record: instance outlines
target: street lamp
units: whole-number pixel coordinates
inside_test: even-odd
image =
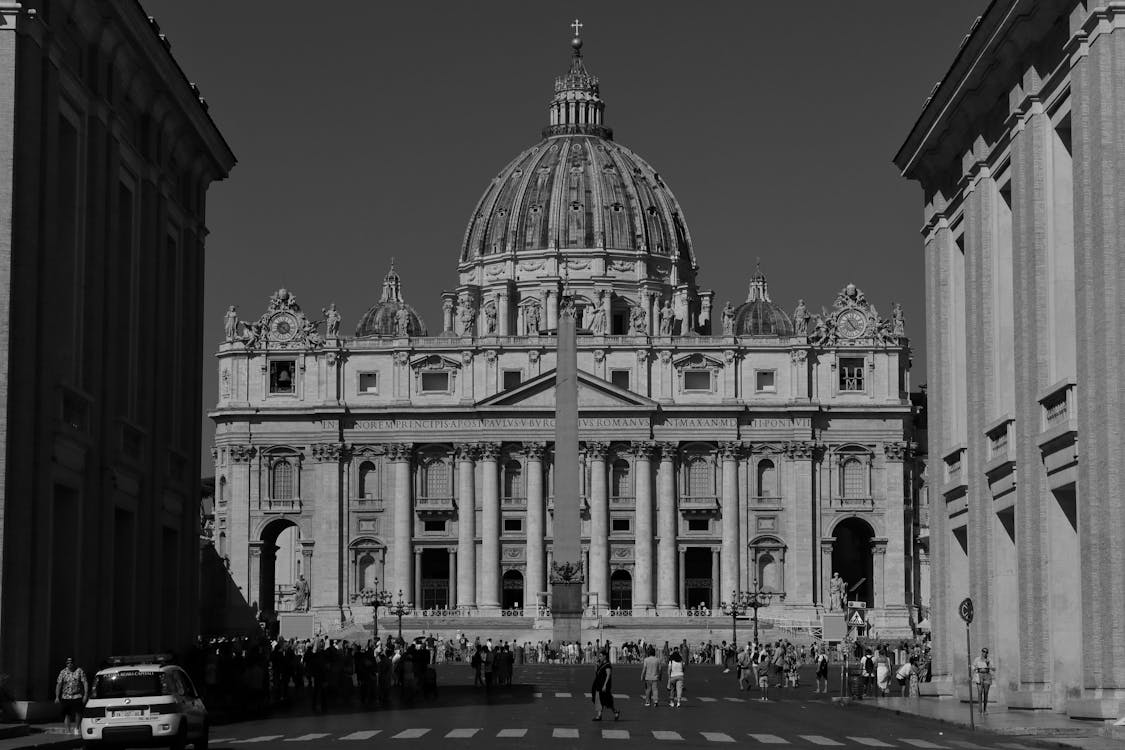
[[[730,602],[722,602],[722,612],[732,617],[732,648],[737,649],[737,634],[736,627],[737,617],[745,614],[748,609],[753,611],[753,631],[754,643],[758,642],[759,633],[758,628],[758,609],[769,606],[774,593],[757,588],[753,591],[732,591]]]
[[[397,601],[392,605],[388,604],[386,607],[389,613],[398,618],[398,640],[402,642],[402,617],[412,611],[412,605],[404,600],[401,588],[398,592]]]
[[[384,590],[377,590],[373,587],[362,591],[359,596],[360,601],[365,605],[374,607],[374,635],[377,640],[378,637],[378,609],[381,607],[386,608],[390,606],[391,602],[391,594]],[[378,584],[378,578],[374,582]]]

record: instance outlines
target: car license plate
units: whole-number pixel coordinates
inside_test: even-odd
[[[144,715],[144,711],[140,709],[129,709],[127,710],[117,710],[112,713],[113,718],[125,718],[140,717]]]

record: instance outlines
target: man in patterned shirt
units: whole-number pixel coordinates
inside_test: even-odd
[[[64,720],[64,726],[67,733],[78,734],[81,713],[88,691],[87,681],[83,670],[75,665],[72,657],[67,657],[64,668],[59,673],[56,684],[56,701],[62,705]],[[74,729],[70,729],[72,716],[74,720]]]

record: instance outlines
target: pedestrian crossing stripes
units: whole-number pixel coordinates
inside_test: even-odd
[[[313,743],[305,747],[322,747],[326,741],[357,741],[368,740],[384,732],[387,739],[402,740],[419,739],[437,733],[447,739],[466,739],[489,738],[522,740],[546,730],[522,728],[485,729],[478,727],[460,728],[409,728],[398,730],[363,730],[335,736],[328,732],[307,733],[290,736],[275,734],[240,738],[228,737],[211,739],[212,746],[270,743],[281,740],[287,743]],[[849,746],[854,750],[873,748],[883,750],[1034,750],[1028,746],[1009,742],[1000,742],[993,745],[984,745],[961,740],[943,738],[942,743],[920,738],[892,738],[884,739],[860,736],[849,736],[836,739],[821,735],[806,735],[784,736],[762,733],[746,733],[752,745],[812,745],[821,748],[842,748]],[[681,742],[699,736],[706,742],[723,743],[738,743],[738,737],[728,733],[711,731],[687,732],[668,730],[642,730],[565,727],[553,727],[550,736],[557,739],[581,739],[600,735],[601,739],[624,740],[652,740],[668,742]]]

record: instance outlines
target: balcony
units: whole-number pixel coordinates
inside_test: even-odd
[[[353,508],[361,510],[381,511],[385,510],[385,501],[381,498],[374,498],[365,497],[361,498],[353,498],[351,501]]]
[[[414,499],[415,511],[419,517],[426,517],[443,516],[451,514],[455,512],[456,508],[453,497],[419,497]]]
[[[302,509],[302,501],[299,499],[277,499],[267,498],[260,501],[260,510],[269,513],[293,514],[300,513]]]
[[[1077,436],[1076,387],[1074,381],[1067,379],[1054,384],[1041,393],[1039,400],[1042,410],[1041,433],[1036,437],[1047,473],[1049,486],[1053,490],[1066,488],[1074,484],[1077,466]]]
[[[507,508],[525,508],[527,505],[527,499],[520,497],[506,497],[501,499],[501,506]]]
[[[719,511],[719,500],[718,496],[681,496],[678,501],[680,511],[686,516],[708,516],[717,515]]]
[[[850,512],[858,510],[874,510],[874,501],[873,497],[868,496],[840,497],[834,498],[833,506],[837,512]]]
[[[759,509],[776,508],[781,508],[782,504],[782,499],[780,496],[766,495],[756,496],[751,497],[754,506]]]
[[[988,454],[988,459],[984,467],[993,500],[999,503],[1010,502],[1014,499],[1008,495],[1015,489],[1015,455],[1013,445],[1014,418],[1006,415],[988,426],[984,431]]]
[[[966,447],[963,443],[949,449],[942,457],[945,471],[945,481],[941,488],[941,493],[947,502],[954,499],[964,496],[967,490],[967,481],[963,469]]]

